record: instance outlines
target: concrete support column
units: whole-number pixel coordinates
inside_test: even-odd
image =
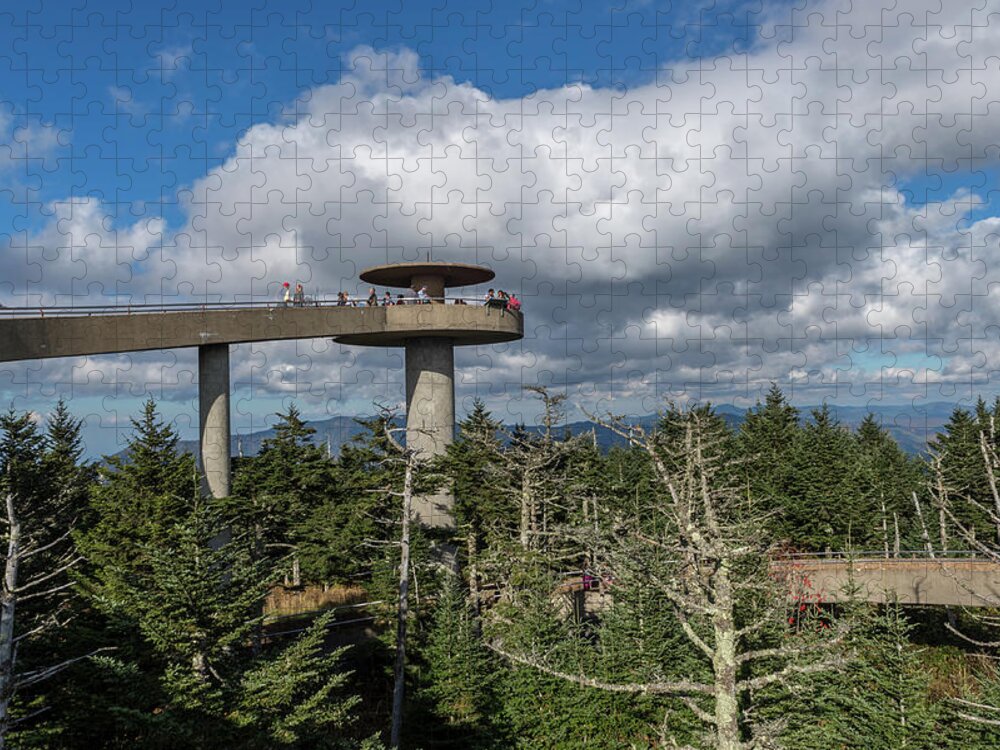
[[[203,493],[216,498],[228,497],[230,493],[230,424],[229,403],[230,399],[229,344],[211,344],[199,346],[199,371],[200,451],[203,476]]]
[[[405,350],[407,416],[406,425],[407,445],[415,450],[419,456],[427,458],[445,453],[447,446],[453,442],[455,425],[454,356],[453,342],[446,338],[423,337],[407,340]],[[454,499],[450,492],[440,492],[414,498],[413,511],[416,518],[425,525],[436,527],[450,527],[455,523],[452,514]]]
[[[443,298],[445,293],[445,286],[443,277],[439,274],[432,274],[415,275],[411,278],[411,288],[417,291],[422,287],[426,287],[428,296],[436,302]]]

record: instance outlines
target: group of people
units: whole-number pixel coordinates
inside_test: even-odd
[[[413,291],[413,297],[409,298],[400,293],[395,299],[387,289],[380,299],[375,288],[371,287],[364,303],[357,299],[352,300],[346,292],[339,292],[337,298],[337,306],[353,306],[384,307],[409,304],[429,304],[431,301],[425,286]]]
[[[362,307],[384,307],[409,304],[430,304],[432,300],[428,294],[426,285],[417,289],[413,289],[411,298],[399,293],[394,299],[390,291],[385,291],[383,297],[379,297],[375,288],[371,286],[366,300],[351,298],[345,291],[338,292],[336,306]],[[521,303],[514,293],[509,294],[502,290],[496,291],[490,288],[484,299],[484,305],[488,308],[498,309],[502,311],[520,311]],[[293,290],[289,282],[283,282],[280,300],[286,306],[305,306],[306,300],[303,285],[297,282]],[[460,305],[468,304],[463,298],[457,298],[453,304]]]
[[[282,301],[285,306],[291,305],[298,306],[304,306],[305,302],[305,295],[303,286],[300,282],[295,284],[294,293],[289,282],[284,282],[282,286]]]
[[[519,311],[521,308],[521,303],[514,293],[508,294],[502,289],[495,292],[492,288],[487,291],[484,301],[485,306],[503,311]]]

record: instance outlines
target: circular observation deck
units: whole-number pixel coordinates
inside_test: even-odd
[[[479,305],[431,304],[406,304],[383,307],[363,308],[364,320],[361,327],[350,333],[336,336],[334,340],[340,344],[388,347],[403,346],[409,341],[420,338],[448,339],[455,346],[505,343],[523,338],[523,313],[504,311]]]

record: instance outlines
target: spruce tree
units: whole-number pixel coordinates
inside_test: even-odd
[[[785,531],[793,545],[815,551],[846,549],[854,545],[855,530],[860,529],[863,535],[870,524],[864,515],[852,478],[857,455],[857,448],[852,436],[835,418],[828,405],[812,411],[812,419],[802,430],[791,459],[791,474],[788,487],[789,497],[785,515]]]
[[[773,382],[762,406],[759,402],[755,408],[748,411],[739,431],[739,447],[744,460],[743,468],[744,476],[743,483],[752,502],[764,503],[764,508],[777,511],[776,526],[781,530],[781,514],[788,504],[791,459],[799,434],[799,414],[797,409],[787,402],[781,390]]]
[[[460,748],[492,746],[496,739],[497,701],[496,659],[482,644],[474,614],[466,599],[459,577],[449,572],[439,589],[439,596],[428,624],[426,637],[419,651],[419,659],[425,666],[420,670],[409,733],[415,745]]]
[[[335,747],[355,701],[343,692],[345,677],[336,668],[340,653],[324,654],[319,649],[327,621],[321,621],[299,641],[280,645],[260,642],[261,604],[275,577],[270,561],[257,555],[257,542],[252,533],[234,527],[230,505],[201,496],[192,456],[177,452],[177,434],[160,422],[151,403],[147,403],[126,456],[112,459],[94,496],[95,524],[79,538],[90,559],[84,585],[90,603],[105,616],[109,635],[119,647],[92,678],[105,680],[105,709],[116,719],[115,734],[143,746]],[[131,682],[129,690],[115,695],[114,675]]]
[[[149,545],[161,541],[174,523],[185,515],[189,500],[199,489],[194,456],[178,451],[179,437],[170,425],[164,423],[157,413],[155,403],[151,398],[144,403],[141,419],[132,420],[134,433],[123,454],[106,458],[106,463],[99,471],[99,481],[92,492],[90,512],[93,524],[78,536],[78,545],[88,561],[85,573],[86,585],[92,596],[116,601],[126,573],[148,565]]]
[[[501,446],[499,435],[500,425],[486,409],[483,402],[476,398],[471,413],[459,423],[458,439],[448,447],[443,467],[451,478],[455,501],[455,519],[458,528],[471,527],[479,534],[482,529],[509,526],[515,521],[510,504],[500,490],[498,480]]]
[[[862,603],[849,604],[844,617],[851,621],[842,647],[846,662],[844,670],[818,678],[804,679],[792,690],[778,693],[766,710],[782,717],[786,723],[785,741],[788,745],[805,750],[824,750],[831,747],[859,750],[930,750],[941,746],[938,725],[943,705],[932,701],[929,690],[930,676],[924,666],[920,651],[909,641],[912,629],[899,605],[891,603],[879,608]]]
[[[995,538],[996,530],[990,522],[987,515],[975,506],[992,503],[980,441],[980,434],[988,430],[989,425],[982,423],[982,406],[978,417],[961,408],[956,408],[939,434],[928,444],[933,458],[939,461],[941,487],[934,487],[936,502],[946,502],[958,521],[978,538]],[[951,536],[955,530],[950,530],[945,536]]]
[[[235,528],[253,535],[258,557],[269,560],[274,568],[283,570],[293,583],[299,584],[303,525],[312,513],[323,503],[331,485],[331,466],[322,449],[311,441],[315,431],[303,420],[297,408],[292,404],[287,412],[278,414],[279,420],[274,429],[276,435],[262,442],[261,450],[256,456],[243,461],[235,478],[230,511]]]
[[[924,494],[924,479],[918,461],[908,456],[872,414],[867,414],[857,429],[856,438],[859,455],[853,470],[852,481],[859,504],[858,512],[861,522],[851,533],[855,549],[868,550],[880,550],[887,555],[893,555],[897,549],[919,549],[922,544],[922,531],[915,517],[912,495],[917,492],[919,500]]]
[[[391,539],[394,531],[393,522],[398,519],[399,509],[384,489],[389,486],[401,487],[401,471],[397,465],[388,460],[392,454],[386,438],[387,421],[383,418],[358,421],[366,430],[342,447],[338,457],[328,468],[329,476],[320,501],[310,509],[296,530],[303,557],[304,573],[314,580],[328,581],[347,580],[353,575],[368,574],[385,557],[377,543]]]

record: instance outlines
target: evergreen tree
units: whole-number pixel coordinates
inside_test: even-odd
[[[85,586],[90,601],[107,619],[108,636],[119,646],[115,654],[96,666],[101,671],[89,679],[105,682],[104,711],[115,719],[114,735],[146,747],[207,747],[211,746],[270,747],[335,747],[337,734],[347,722],[354,699],[342,695],[345,677],[334,669],[341,653],[321,654],[325,619],[288,647],[258,642],[263,597],[274,582],[270,561],[257,555],[257,541],[251,533],[233,532],[231,508],[216,500],[201,498],[191,455],[177,453],[177,435],[160,422],[150,401],[144,411],[126,457],[112,459],[94,496],[95,525],[79,541],[90,557]],[[115,694],[114,678],[132,681],[127,692]]]
[[[337,671],[346,647],[331,650],[325,644],[328,626],[336,619],[332,611],[313,621],[304,634],[269,658],[260,660],[241,675],[234,708],[227,716],[239,727],[252,727],[258,731],[256,745],[262,748],[271,748],[277,745],[307,748],[344,748],[358,746],[343,736],[343,729],[353,722],[353,711],[360,700],[346,694],[349,672]],[[379,743],[368,741],[364,746],[375,750]]]
[[[88,469],[78,464],[81,456],[79,422],[72,419],[61,401],[49,424],[48,435],[42,435],[31,415],[9,412],[0,418],[0,513],[3,519],[3,581],[0,603],[0,745],[15,723],[20,734],[17,743],[45,731],[46,720],[34,718],[53,710],[50,680],[89,653],[70,637],[67,626],[74,609],[71,572],[80,560],[70,537],[87,490]]]
[[[257,456],[243,461],[234,482],[233,499],[230,510],[235,528],[251,533],[255,541],[257,556],[283,569],[295,585],[299,584],[303,525],[312,513],[323,503],[332,481],[331,465],[321,448],[311,441],[315,431],[304,422],[293,404],[286,413],[279,414],[274,437],[264,440]]]
[[[941,746],[938,725],[942,706],[932,701],[929,692],[930,677],[923,665],[920,653],[910,642],[911,627],[897,603],[879,609],[859,603],[850,606],[847,616],[852,621],[843,648],[847,661],[843,671],[817,679],[802,680],[795,690],[783,692],[768,709],[783,717],[787,725],[785,737],[786,744],[805,750],[824,750],[831,747],[861,750],[930,750]]]
[[[305,574],[313,579],[322,581],[347,580],[349,576],[369,573],[385,558],[377,543],[391,540],[395,530],[394,522],[399,519],[399,509],[386,492],[386,487],[401,487],[401,471],[398,465],[388,460],[392,454],[386,435],[387,422],[384,417],[359,421],[366,430],[342,448],[337,459],[329,468],[329,477],[320,501],[311,509],[296,529],[302,554]]]
[[[871,525],[865,517],[853,481],[853,468],[857,459],[856,445],[850,433],[840,425],[827,405],[812,412],[812,421],[804,427],[791,459],[791,473],[788,504],[784,516],[784,530],[792,543],[807,550],[846,549],[854,545],[855,529],[865,530]]]
[[[510,527],[516,520],[510,504],[498,487],[501,444],[498,434],[501,426],[486,409],[483,402],[476,398],[471,413],[459,423],[459,438],[448,447],[443,469],[451,478],[455,501],[454,513],[457,527],[462,528],[469,526],[478,534],[485,528]]]
[[[956,408],[939,434],[928,444],[932,454],[939,462],[941,487],[934,487],[936,502],[949,504],[957,520],[978,538],[996,538],[996,532],[987,515],[976,506],[985,503],[991,505],[992,501],[980,441],[980,434],[988,431],[989,425],[983,423],[983,408],[980,403],[978,417],[961,408]]]
[[[497,734],[496,660],[481,643],[474,615],[466,601],[460,579],[453,574],[446,574],[419,657],[426,666],[421,671],[415,699],[414,715],[409,733],[415,746],[426,746],[463,748],[496,746]]]
[[[921,529],[914,518],[913,493],[924,494],[924,479],[918,462],[905,454],[888,432],[882,428],[872,414],[868,414],[859,425],[856,438],[859,455],[855,465],[851,482],[856,489],[860,522],[851,532],[855,549],[880,550],[890,555],[898,549],[919,549],[922,544]]]
[[[256,657],[248,648],[259,621],[260,604],[271,582],[263,561],[255,560],[250,539],[237,537],[225,543],[217,542],[226,523],[211,501],[193,500],[185,517],[174,524],[162,542],[148,547],[149,567],[129,573],[119,609],[133,620],[162,663],[161,683],[169,701],[164,709],[178,729],[199,745],[222,740],[246,747],[271,747],[275,744],[311,747],[335,745],[328,730],[346,724],[356,700],[338,695],[347,677],[333,670],[341,652],[325,655],[319,651],[329,618],[319,620],[302,638],[281,650],[266,649]],[[231,725],[255,731],[233,732]]]
[[[783,508],[787,502],[790,467],[789,457],[794,449],[799,432],[799,414],[797,409],[787,402],[781,390],[773,382],[762,406],[759,402],[755,408],[748,411],[739,431],[739,443],[742,455],[747,459],[744,468],[744,483],[753,500],[767,503],[768,507]]]
[[[92,526],[79,534],[78,543],[88,560],[87,579],[93,595],[114,597],[114,590],[121,585],[124,572],[146,564],[144,558],[149,544],[159,541],[174,522],[185,514],[190,498],[200,492],[194,457],[178,450],[179,437],[170,425],[165,424],[157,413],[155,404],[151,398],[144,403],[141,419],[132,421],[134,433],[123,455],[107,457],[91,497]]]

